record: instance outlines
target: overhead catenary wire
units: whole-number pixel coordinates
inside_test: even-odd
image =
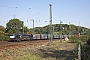
[[[20,8],[20,9],[31,8],[29,7],[25,7],[13,6],[0,6],[0,7],[5,8]]]
[[[0,7],[5,8],[18,8],[23,9],[27,8],[25,9],[32,8],[37,8],[35,7],[40,8],[43,6],[28,6],[26,7],[22,6],[24,7],[18,6],[0,6]],[[48,6],[44,6],[42,7],[46,7]]]
[[[49,7],[49,6],[45,7],[44,9],[37,13],[31,16],[32,17],[41,13]]]
[[[31,16],[30,16],[31,18],[33,17],[36,16],[36,20],[37,20],[37,16],[42,13],[42,12],[45,11],[49,6],[47,6],[43,9],[42,10]],[[39,19],[39,22],[40,22],[40,19]],[[37,21],[36,22],[37,22]]]
[[[46,10],[49,6],[44,6],[43,9],[39,9],[41,10],[36,13],[37,14],[32,14],[31,16],[27,17],[24,18],[24,17],[18,15],[16,13],[12,14],[15,19],[16,17],[16,14],[17,16],[17,17],[20,16],[18,17],[26,19],[27,23],[29,19],[29,17],[32,18],[32,17],[36,18],[34,16],[41,14],[42,12]],[[5,8],[11,9],[15,9],[15,13],[18,9],[31,9],[29,8],[33,9],[35,7],[35,8],[38,7],[38,9],[42,7],[42,6],[34,6],[26,7],[14,6],[0,6],[0,7]],[[40,19],[37,21],[40,22]]]
[[[9,8],[16,8],[14,9],[19,8],[19,9],[23,8],[26,9],[24,8],[30,9],[34,7],[39,7],[41,6],[37,6],[25,7],[13,6],[0,6],[0,7]],[[32,17],[39,14],[45,10],[48,9],[46,8],[50,6],[44,6],[46,7],[42,10],[31,16]]]

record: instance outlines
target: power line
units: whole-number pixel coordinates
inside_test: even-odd
[[[41,13],[45,10],[48,9],[46,8],[50,6],[48,6],[44,8],[44,9],[37,13],[31,16],[32,17],[37,15]]]
[[[13,7],[7,6],[0,6],[0,7],[11,8],[18,9],[25,8],[32,9],[29,7],[22,7],[16,6],[18,7],[12,6]],[[37,13],[29,17],[32,17],[38,15],[47,9],[49,6],[44,6],[46,7]],[[16,14],[13,14],[14,19],[16,16]],[[36,7],[41,7],[39,6],[33,6]],[[28,17],[27,16],[27,18],[28,18]],[[39,21],[40,23],[40,20]]]
[[[31,9],[30,7],[25,7],[13,6],[0,6],[0,7],[9,8],[13,8],[18,9],[16,8],[21,9],[23,8],[26,9],[24,8]],[[47,9],[49,6],[44,6],[46,7],[37,13],[31,16],[32,17],[38,15]],[[35,7],[39,7],[38,8],[42,6],[34,6],[31,8]],[[15,15],[14,13],[13,17]]]
[[[13,6],[0,6],[0,7],[7,8],[31,8],[29,7],[25,7]]]
[[[0,6],[0,7],[7,8],[16,8],[14,7],[4,6]]]
[[[21,6],[0,6],[0,7],[2,7],[2,8],[16,8],[17,7],[17,8],[25,9],[25,8],[30,8],[31,7],[31,8],[36,8],[37,7],[37,8],[41,8],[42,6],[28,6],[28,7],[21,7]],[[45,7],[47,7],[45,6]],[[44,7],[44,6],[43,6]]]
[[[5,7],[5,8],[19,8],[20,9],[20,8],[28,8],[28,9],[31,9],[30,7],[19,7],[19,6],[0,6],[0,7]],[[39,12],[37,14],[41,13],[42,11],[44,11],[46,8],[50,6],[45,6],[45,8]],[[42,7],[42,6],[32,6],[32,9],[33,7]],[[36,15],[36,14],[35,15]]]

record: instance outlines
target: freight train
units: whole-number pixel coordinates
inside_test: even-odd
[[[10,40],[8,41],[19,41],[32,40],[45,40],[49,39],[50,35],[51,34],[14,34],[10,35]],[[69,37],[71,36],[67,35],[59,35],[55,34],[50,37],[53,39],[60,39],[60,38],[64,39],[66,37],[70,38]]]

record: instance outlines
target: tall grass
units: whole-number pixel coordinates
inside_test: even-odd
[[[23,56],[24,57],[13,59],[16,60],[46,60],[44,59],[43,59],[34,55],[27,55]]]

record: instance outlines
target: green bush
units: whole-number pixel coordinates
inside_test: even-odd
[[[90,37],[87,41],[87,44],[90,45]]]
[[[81,47],[81,51],[82,55],[81,53],[82,60],[90,60],[90,45],[85,45]]]
[[[78,36],[74,36],[70,37],[70,41],[74,43],[83,42],[87,41],[88,36],[84,35],[79,37]]]
[[[85,35],[84,35],[80,37],[80,39],[82,42],[86,42],[89,36]]]
[[[5,36],[3,35],[1,36],[0,37],[0,41],[5,41],[9,40],[9,36]]]
[[[71,38],[70,36],[70,41],[73,43],[79,42],[79,37],[77,36],[72,36]]]

